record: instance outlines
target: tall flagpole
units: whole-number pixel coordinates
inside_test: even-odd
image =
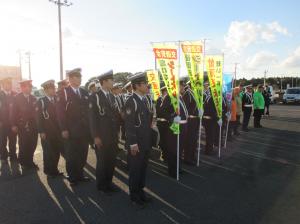
[[[220,160],[221,157],[221,148],[222,132],[222,125],[220,125],[219,130],[219,149],[218,156]],[[222,60],[223,58],[222,71],[222,75],[223,77],[224,63],[224,54],[223,52],[223,56]],[[221,118],[219,119],[222,119],[222,109],[221,112]],[[222,106],[223,100],[221,103],[221,107],[223,110]],[[221,98],[222,100],[222,97]]]
[[[200,163],[200,159],[201,143],[202,127],[202,122],[203,110],[201,113],[199,108],[199,120],[200,118],[199,125],[199,129],[198,134],[199,132],[198,139],[198,148],[197,163],[197,167],[199,167]],[[205,80],[203,79],[204,77],[205,61],[205,45],[206,39],[204,39],[203,42],[203,72],[202,77],[203,75],[202,79]],[[202,84],[202,88],[201,92],[202,90],[201,96],[203,100],[203,82]]]
[[[179,180],[179,169],[180,153],[180,124],[178,124],[179,126],[179,132],[177,136],[177,173],[176,178],[178,182]],[[178,77],[177,77],[179,82],[180,70],[180,61],[181,59],[180,60],[181,55],[180,53],[180,49],[181,45],[180,47],[181,42],[179,40],[178,43]],[[178,89],[178,94],[177,98],[178,102],[178,110],[177,115],[180,115],[180,94]],[[179,88],[179,83],[177,83],[177,88]]]
[[[227,122],[226,133],[224,146],[225,150],[227,146],[228,133],[230,120],[232,118],[227,118]],[[233,88],[233,81],[232,79],[231,90],[233,92],[234,91]],[[231,115],[231,108],[229,108],[230,112]],[[231,102],[232,101],[232,97],[231,96]],[[232,102],[231,103],[231,104],[228,105],[232,105],[232,103]],[[234,95],[233,94],[233,93],[230,94]]]

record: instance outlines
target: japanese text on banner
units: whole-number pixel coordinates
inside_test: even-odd
[[[186,66],[190,80],[191,84],[192,91],[196,101],[198,110],[203,110],[203,73],[204,75],[203,66],[203,46],[201,41],[196,41],[194,42],[183,42],[181,45],[183,53],[185,58]]]
[[[223,56],[219,55],[214,55],[216,56],[206,56],[205,60],[206,62],[206,68],[210,85],[211,93],[214,103],[217,113],[218,118],[221,119],[222,117],[222,85],[223,77],[222,79],[223,71]]]
[[[151,86],[154,101],[157,101],[158,97],[159,99],[160,93],[160,82],[159,78],[158,71],[154,70],[151,70],[147,71],[147,76],[148,82]]]

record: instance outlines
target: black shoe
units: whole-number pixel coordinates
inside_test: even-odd
[[[70,179],[68,179],[70,186],[77,186],[78,185],[78,181]]]
[[[242,131],[247,132],[251,131],[247,128],[243,128]]]
[[[141,201],[145,203],[151,203],[152,202],[152,198],[147,197],[144,191],[143,191],[140,196]]]
[[[204,154],[205,152],[205,155],[211,156],[216,155],[216,152],[212,150],[205,150]]]
[[[88,177],[84,176],[80,178],[79,177],[79,181],[84,182],[89,182],[92,180]]]
[[[117,193],[121,191],[120,189],[112,185],[113,186],[108,187],[107,190],[112,193]]]
[[[195,166],[195,163],[191,161],[183,161],[183,163],[189,166]]]
[[[239,132],[235,132],[234,134],[235,136],[239,136],[241,134]]]
[[[144,202],[140,199],[131,199],[131,201],[132,205],[138,209],[144,209],[146,206],[145,202]]]
[[[106,195],[107,196],[112,196],[112,190],[111,192],[108,188],[104,187],[106,188],[102,187],[97,187],[97,190],[102,193]]]

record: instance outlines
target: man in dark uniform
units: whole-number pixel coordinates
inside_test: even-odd
[[[146,73],[138,73],[130,77],[132,84],[134,92],[127,100],[125,106],[125,124],[126,142],[125,146],[128,151],[129,173],[129,184],[130,198],[133,204],[143,208],[145,204],[150,201],[146,196],[144,191],[147,165],[148,165],[148,160],[151,148],[151,117],[150,112],[147,107],[147,103],[144,97],[148,92],[148,87],[146,77]]]
[[[10,120],[11,112],[14,101],[16,94],[12,89],[12,80],[11,78],[7,78],[0,81],[1,85],[0,98],[0,130],[1,128],[0,137],[0,159],[4,161],[6,161],[8,157],[8,155],[11,161],[15,161],[17,159],[16,152],[16,133],[13,132],[11,128]],[[9,150],[8,152],[7,148],[7,141],[8,142]]]
[[[189,86],[188,84],[185,89],[185,93],[183,95],[183,99],[188,111],[189,117],[188,116],[187,133],[187,145],[184,151],[184,162],[189,165],[193,165],[195,162],[195,154],[197,149],[198,143],[197,145],[198,140],[199,126],[200,124],[199,111],[197,107],[196,99],[193,92]]]
[[[63,79],[65,80],[62,80],[58,82],[57,81],[58,86],[57,91],[58,92],[69,86],[69,81],[67,79]]]
[[[90,81],[88,85],[88,91],[91,96],[92,94],[97,92],[98,90],[96,84],[96,82],[94,81]]]
[[[253,86],[249,85],[245,87],[246,89],[246,90],[242,97],[242,101],[243,119],[242,130],[245,131],[249,131],[248,126],[250,118],[252,112],[253,102],[253,97],[251,89],[251,87]]]
[[[124,127],[124,107],[125,105],[123,97],[121,93],[122,91],[122,84],[120,83],[114,83],[113,86],[112,90],[112,94],[114,95],[116,102],[118,113],[118,118],[119,116],[118,123],[118,138],[121,140],[125,134]]]
[[[21,93],[17,94],[12,108],[12,113],[11,120],[12,130],[14,133],[18,133],[19,145],[19,150],[18,159],[20,163],[23,168],[34,168],[38,169],[38,167],[33,161],[34,153],[36,149],[38,136],[37,124],[36,120],[37,102],[36,98],[31,94],[32,88],[32,80],[26,80],[20,82]]]
[[[55,81],[53,80],[48,80],[41,85],[46,95],[38,100],[38,130],[40,134],[41,142],[43,150],[44,173],[50,177],[54,177],[64,174],[58,170],[58,164],[61,153],[63,149],[63,143],[59,126],[56,113],[56,104]]]
[[[180,129],[179,160],[181,160],[182,153],[186,147],[187,128],[188,112],[186,107],[181,96],[184,92],[185,83],[182,81],[180,81],[180,98],[179,102],[180,108],[180,114],[178,115],[174,109],[173,105],[172,105],[170,96],[166,95],[162,102],[161,109],[161,117],[168,121],[168,127],[166,137],[167,135],[167,144],[168,172],[171,177],[176,178],[177,176],[177,136],[170,128],[173,123],[177,123],[180,125]]]
[[[125,92],[123,95],[125,103],[129,97],[133,94],[133,90],[131,81],[130,81],[128,82],[124,85],[123,89]]]
[[[167,120],[161,117],[162,112],[161,109],[161,105],[164,98],[168,93],[167,94],[167,90],[166,86],[162,86],[161,91],[161,96],[157,99],[156,106],[156,115],[157,119],[156,119],[159,132],[160,135],[159,146],[162,152],[162,156],[163,161],[167,162],[167,138],[166,134],[168,130],[169,126]]]
[[[110,91],[113,87],[113,71],[111,70],[99,76],[98,78],[102,87],[100,91],[91,95],[90,99],[89,110],[89,116],[91,133],[95,143],[96,147],[96,154],[97,158],[96,173],[97,189],[105,193],[112,193],[117,191],[118,189],[113,186],[112,181],[114,171],[115,167],[118,144],[118,111],[116,102],[114,97]]]
[[[84,182],[89,181],[89,178],[83,175],[83,169],[86,163],[89,144],[90,135],[88,113],[89,101],[89,97],[88,92],[81,88],[80,89],[81,81],[81,69],[77,68],[68,72],[69,79],[70,85],[58,93],[57,114],[60,128],[65,144],[66,169],[68,174],[68,179],[71,186],[77,185],[80,180]]]
[[[218,117],[217,119],[217,114],[211,93],[209,88],[207,88],[204,92],[203,102],[203,106],[204,110],[202,120],[203,118],[203,125],[205,129],[205,133],[206,141],[205,151],[204,151],[206,155],[211,155],[215,152],[213,152],[214,141],[215,129],[215,124],[217,123]]]

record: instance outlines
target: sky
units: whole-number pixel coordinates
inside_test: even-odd
[[[81,67],[84,80],[112,69],[116,72],[137,72],[154,68],[154,57],[151,47],[151,42],[157,42],[185,40],[196,40],[209,39],[206,43],[206,54],[224,54],[224,72],[233,72],[237,63],[237,78],[243,78],[261,77],[267,69],[267,77],[289,75],[300,76],[300,1],[294,0],[280,0],[276,1],[264,0],[251,0],[246,1],[230,0],[225,1],[217,0],[153,0],[149,1],[141,0],[72,0],[73,6],[62,8],[63,52],[64,70]],[[22,70],[23,78],[28,78],[28,60],[25,53],[31,51],[31,64],[32,78],[36,86],[49,79],[59,80],[59,58],[57,6],[47,0],[0,0],[0,65],[19,65],[18,49],[22,51]],[[181,75],[187,75],[184,70]]]

